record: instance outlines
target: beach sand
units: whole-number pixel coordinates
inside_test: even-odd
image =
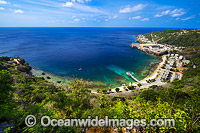
[[[155,82],[148,84],[150,83],[147,84],[146,80],[153,79],[155,79],[158,73],[158,72],[163,64],[164,64],[166,60],[166,56],[168,55],[163,55],[162,57],[162,61],[158,64],[157,68],[154,70],[152,74],[143,79],[139,81],[142,85],[141,89],[142,88],[147,88],[153,85],[163,85],[167,83],[159,82]],[[121,90],[119,91],[127,91],[124,89],[127,89],[127,86],[122,86],[118,87],[115,88],[118,88]],[[137,84],[139,83],[135,82],[133,83],[129,83],[129,85]],[[111,91],[114,92],[116,92],[114,87]],[[136,88],[140,88],[138,85]],[[132,91],[128,91],[126,92],[130,92]]]

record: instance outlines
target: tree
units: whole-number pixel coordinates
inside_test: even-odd
[[[140,82],[138,85],[139,87],[143,85],[141,84]]]
[[[115,92],[119,92],[120,89],[118,88],[114,89],[117,91]]]
[[[10,93],[12,90],[11,83],[12,85],[12,80],[13,80],[9,71],[5,70],[1,70],[0,73],[0,103],[3,103],[9,99],[9,96],[10,98],[12,94]]]
[[[107,90],[105,88],[102,92],[105,94],[106,92],[107,94]]]
[[[176,63],[175,61],[172,67],[176,68]]]

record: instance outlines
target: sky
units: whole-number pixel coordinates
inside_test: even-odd
[[[0,0],[0,27],[158,27],[181,28],[200,28],[200,0]]]

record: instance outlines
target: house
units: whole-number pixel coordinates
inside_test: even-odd
[[[179,57],[179,60],[182,60],[183,58],[183,56],[181,54]]]
[[[190,60],[183,60],[183,65],[186,65],[190,63]]]
[[[169,65],[167,69],[171,70],[173,68],[170,66]]]
[[[14,59],[14,63],[15,62],[18,64],[20,64],[19,60],[20,61],[19,59]]]
[[[15,62],[12,60],[7,62],[11,64]]]

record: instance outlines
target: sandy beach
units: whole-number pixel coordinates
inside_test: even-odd
[[[142,80],[139,82],[144,83],[146,83],[146,80],[152,79],[156,78],[157,75],[159,70],[164,63],[165,63],[166,59],[166,56],[168,55],[163,55],[162,58],[162,62],[160,62],[158,66],[154,72],[153,73]]]
[[[166,83],[158,81],[156,81],[152,83],[147,83],[146,80],[153,79],[155,79],[158,74],[161,67],[165,62],[166,60],[166,56],[168,55],[163,55],[162,58],[162,60],[157,67],[153,72],[153,73],[142,80],[138,81],[143,85],[141,87],[137,86],[136,89],[143,88],[147,88],[153,85],[162,85],[166,84]],[[121,91],[125,91],[129,93],[130,92],[132,91],[128,91],[124,90],[128,87],[126,86],[121,86],[119,87],[115,87],[120,89],[118,90]],[[135,82],[133,83],[129,83],[129,86],[133,85],[137,85],[139,83]],[[114,88],[110,91],[115,92],[116,92],[115,88]]]

